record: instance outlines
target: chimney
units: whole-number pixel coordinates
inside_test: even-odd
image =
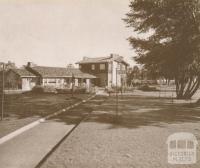
[[[28,62],[27,65],[27,67],[33,67],[37,65],[32,62]]]
[[[110,57],[115,59],[121,57],[117,54],[112,53],[111,52]]]
[[[84,55],[83,60],[88,60],[90,58],[85,56]]]

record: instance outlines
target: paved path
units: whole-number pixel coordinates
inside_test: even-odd
[[[8,141],[1,145],[0,146],[0,167],[3,168],[34,168],[45,155],[64,137],[75,125],[67,125],[66,123],[62,122],[57,122],[53,120],[49,120],[43,123],[42,123],[35,127]]]

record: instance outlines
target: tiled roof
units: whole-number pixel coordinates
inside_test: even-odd
[[[69,74],[73,74],[75,76],[73,77],[80,78],[96,78],[96,76],[83,72],[79,69],[73,68],[68,68],[67,71]]]
[[[19,75],[19,76],[24,77],[36,77],[34,74],[25,69],[9,69],[12,71]]]
[[[80,78],[97,78],[93,75],[89,75],[91,74],[84,73],[78,69],[72,68],[56,67],[37,66],[33,67],[30,68],[35,71],[37,73],[43,77],[71,77],[73,73],[75,77]]]
[[[92,63],[101,63],[110,62],[111,61],[110,57],[102,57],[92,58],[86,57],[88,58],[85,57],[84,59],[78,62],[77,63],[77,64]]]
[[[127,63],[123,60],[123,57],[119,56],[110,56],[106,57],[98,57],[94,58],[84,57],[83,60],[80,61],[75,64],[81,64],[96,63],[104,63],[114,61],[121,62],[127,65],[129,64]]]
[[[77,62],[77,64],[90,63],[100,63],[107,62],[111,61],[109,57],[102,57],[92,58],[86,57],[88,58],[85,58],[81,61]]]
[[[71,75],[67,73],[66,68],[54,67],[39,66],[35,66],[30,68],[35,71],[37,73],[43,77],[66,77]]]

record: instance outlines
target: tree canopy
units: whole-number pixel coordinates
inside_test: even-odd
[[[176,83],[177,98],[190,98],[200,86],[200,5],[199,0],[132,0],[129,5],[130,9],[124,20],[130,28],[131,26],[134,31],[140,34],[148,34],[150,37],[144,38],[141,36],[133,36],[128,39],[130,43],[137,53],[135,59],[138,63],[143,64],[148,68],[148,67],[152,68],[161,75],[167,76],[170,78],[174,78]]]

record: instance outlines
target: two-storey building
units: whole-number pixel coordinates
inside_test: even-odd
[[[95,79],[95,85],[102,87],[109,86],[107,87],[116,86],[125,86],[126,84],[126,76],[127,68],[129,64],[128,63],[124,61],[123,57],[116,54],[112,54],[109,56],[105,57],[101,57],[93,58],[85,57],[80,61],[76,63],[79,64],[79,69],[84,72],[87,73],[94,75],[98,78]]]

